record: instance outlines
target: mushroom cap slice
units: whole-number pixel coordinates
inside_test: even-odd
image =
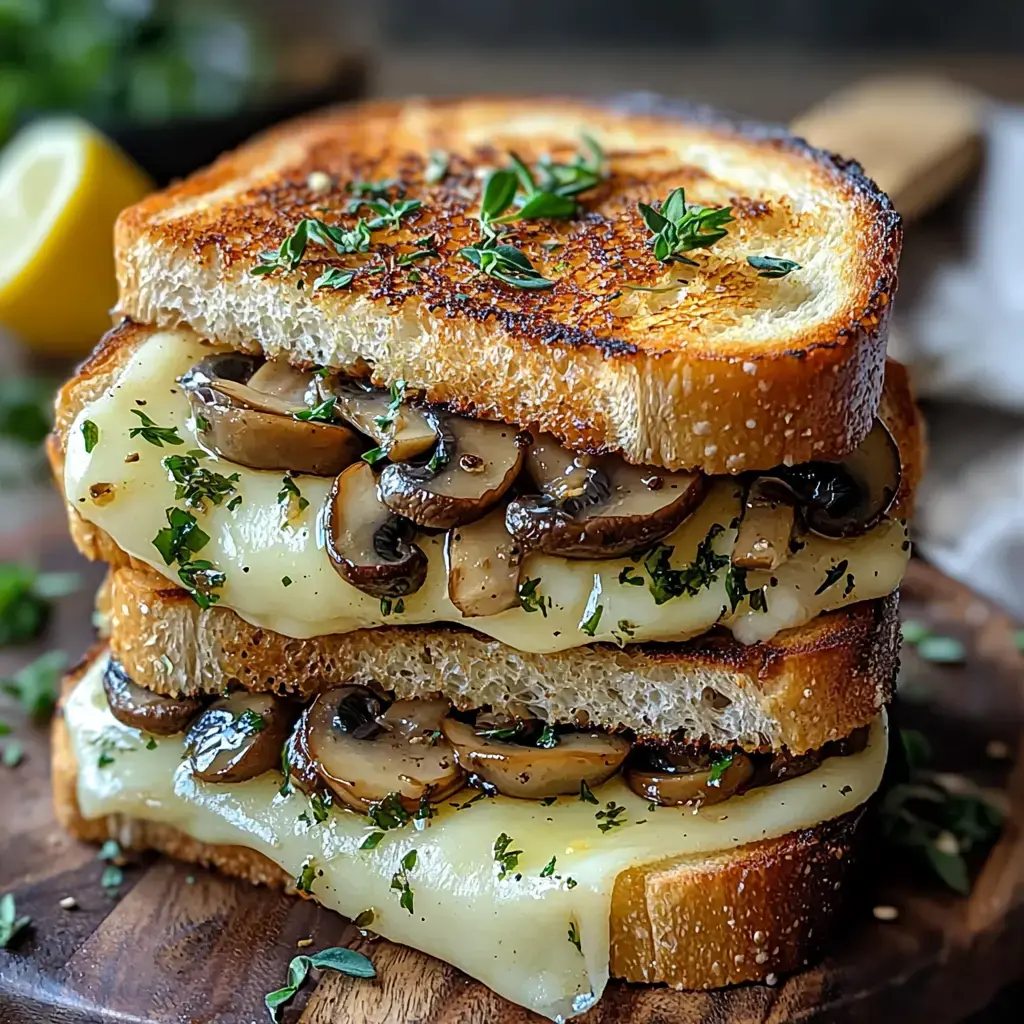
[[[815,533],[834,538],[857,536],[867,532],[883,518],[895,499],[900,487],[902,469],[898,446],[882,421],[877,418],[871,431],[859,447],[841,462],[812,462],[785,468],[777,472],[794,491],[801,506],[807,527]]]
[[[588,454],[574,452],[564,447],[554,438],[544,434],[527,452],[525,466],[526,473],[541,493],[558,501],[583,496],[588,478],[588,470],[597,464],[598,458]]]
[[[368,387],[352,379],[335,379],[328,382],[318,381],[321,395],[336,398],[335,413],[372,438],[392,461],[401,462],[422,454],[436,443],[437,433],[424,409],[404,403],[392,412],[392,400],[389,391]]]
[[[329,557],[337,573],[350,584],[365,593],[382,598],[399,598],[418,591],[426,579],[428,560],[422,549],[412,542],[416,527],[409,521],[395,514],[379,500],[374,472],[366,462],[358,462],[349,467],[337,477],[324,510],[324,538]]]
[[[183,732],[203,706],[203,700],[191,697],[176,698],[155,693],[135,684],[125,672],[120,663],[112,658],[108,662],[103,678],[103,685],[111,713],[121,723],[153,735],[168,736]]]
[[[743,511],[731,557],[732,565],[742,569],[773,570],[789,558],[790,540],[795,520],[794,497],[790,488],[780,480],[769,477],[758,477],[752,482],[745,499]]]
[[[508,531],[527,549],[574,559],[607,559],[621,557],[649,547],[674,531],[698,506],[706,491],[706,478],[700,473],[666,472],[648,467],[633,466],[616,456],[607,456],[585,468],[586,481],[581,491],[559,500],[548,495],[520,497],[512,500],[505,511]]]
[[[446,537],[446,556],[448,567],[448,593],[451,601],[465,617],[494,615],[518,605],[521,549],[506,529],[504,509],[498,508],[475,522],[452,528]]]
[[[219,699],[209,706],[193,723],[186,737],[185,754],[195,778],[212,783],[236,783],[246,781],[281,765],[282,748],[290,733],[296,715],[292,706],[271,694],[242,691]]]
[[[380,498],[392,510],[424,527],[446,529],[479,519],[505,495],[520,472],[529,436],[508,425],[468,419],[431,411],[430,418],[439,437],[431,459],[422,465],[393,462],[382,471],[378,485]]]
[[[304,397],[312,377],[282,363],[261,363],[257,357],[232,352],[205,358],[180,379],[195,416],[199,441],[208,449],[231,462],[257,469],[290,471],[323,476],[335,475],[358,458],[366,444],[357,434],[341,424],[296,419],[294,414],[307,408]]]
[[[398,700],[376,719],[379,729],[361,740],[349,726],[352,720],[351,686],[320,693],[304,717],[302,726],[304,747],[322,779],[344,804],[364,814],[375,804],[395,793],[409,813],[418,809],[421,801],[439,802],[464,785],[465,777],[451,748],[441,734],[441,723],[451,706],[446,700]]]
[[[474,726],[453,718],[446,718],[442,724],[443,733],[454,749],[459,763],[465,771],[478,776],[507,796],[535,799],[579,792],[583,781],[592,788],[604,782],[618,770],[631,749],[631,743],[622,737],[604,732],[572,732],[559,735],[559,743],[552,747],[527,746],[480,734]]]
[[[745,754],[736,754],[722,772],[716,772],[714,765],[698,763],[708,759],[702,758],[691,768],[683,764],[646,764],[640,763],[628,766],[624,773],[625,781],[637,795],[664,806],[679,806],[689,804],[708,805],[720,802],[736,794],[751,780],[754,774],[754,764]]]

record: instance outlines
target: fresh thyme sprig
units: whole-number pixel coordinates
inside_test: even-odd
[[[732,222],[731,207],[711,208],[686,202],[684,188],[677,188],[671,191],[658,211],[646,203],[638,203],[638,208],[647,227],[653,233],[650,242],[657,260],[664,263],[679,262],[697,266],[696,262],[680,254],[693,250],[710,247],[728,234],[725,225]]]

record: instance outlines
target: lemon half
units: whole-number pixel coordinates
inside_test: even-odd
[[[0,154],[0,322],[36,351],[71,356],[87,352],[110,325],[109,311],[116,299],[113,251],[113,226],[119,211],[143,198],[154,187],[146,175],[104,135],[77,118],[54,118],[35,122],[18,133]]]

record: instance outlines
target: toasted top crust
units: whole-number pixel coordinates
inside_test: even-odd
[[[566,99],[476,99],[369,104],[336,109],[279,127],[218,160],[209,168],[123,212],[115,228],[121,312],[143,323],[182,324],[235,346],[370,374],[378,384],[400,379],[459,410],[550,432],[572,448],[622,452],[629,461],[721,473],[845,455],[866,436],[882,392],[886,327],[901,240],[899,215],[860,169],[775,129],[731,124],[706,112],[645,97],[601,103]],[[507,164],[510,150],[532,164],[544,153],[570,163],[586,131],[605,149],[609,178],[581,198],[584,214],[574,219],[517,222],[514,242],[555,285],[550,291],[523,290],[479,274],[457,252],[477,240],[482,171]],[[304,216],[352,227],[346,183],[396,178],[407,196],[424,202],[399,228],[375,231],[369,254],[338,256],[311,242],[299,270],[259,278],[249,273],[264,250],[275,249]],[[734,208],[728,235],[709,249],[689,252],[699,267],[656,262],[636,203],[661,201],[676,186],[685,186],[688,202]],[[327,266],[368,266],[383,272],[357,275],[346,289],[313,291],[311,285]],[[795,259],[802,268],[781,279],[763,279],[745,260],[751,254]],[[394,258],[433,232],[440,257],[401,268]],[[437,185],[424,182],[429,152],[450,153],[449,174]],[[332,175],[331,189],[317,192],[314,170]]]

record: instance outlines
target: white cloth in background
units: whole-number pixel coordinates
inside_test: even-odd
[[[932,459],[918,507],[917,537],[922,553],[944,571],[994,599],[1024,620],[1024,200],[1024,109],[1003,107],[992,110],[988,126],[985,167],[971,218],[968,249],[962,261],[937,267],[915,306],[897,317],[889,352],[909,365],[920,397],[942,399],[929,407]]]

